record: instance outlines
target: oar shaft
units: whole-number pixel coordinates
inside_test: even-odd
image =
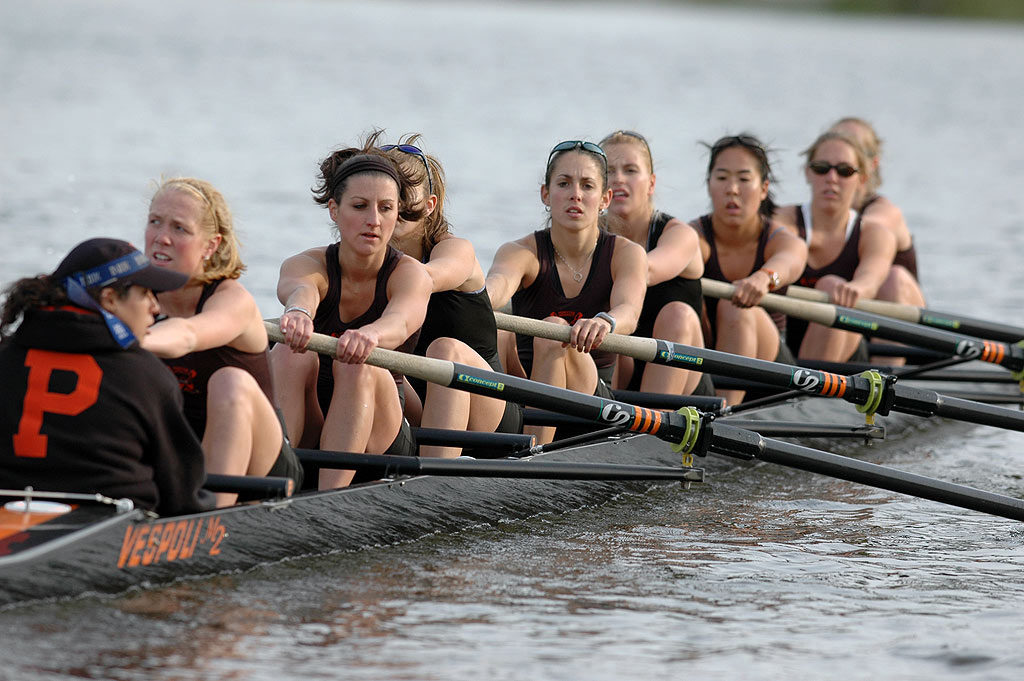
[[[743,459],[757,459],[845,480],[1024,522],[1024,500],[1017,499],[882,466],[763,437],[753,432],[740,429],[715,421],[708,427],[709,447],[712,452]]]
[[[767,310],[779,312],[829,327],[873,336],[924,347],[941,352],[1000,365],[1014,371],[1024,370],[1024,348],[915,324],[829,304],[810,302],[773,294],[766,294],[759,304]],[[702,289],[705,294],[720,298],[730,298],[734,291],[734,285],[704,278],[702,282]]]
[[[602,343],[601,349],[648,362],[768,384],[775,387],[797,389],[808,394],[842,398],[855,404],[866,404],[871,389],[866,379],[856,376],[845,376],[701,348],[655,339],[609,334]],[[499,329],[566,342],[571,331],[568,326],[495,312],[496,323]]]
[[[934,328],[947,330],[971,336],[1010,343],[1016,343],[1024,338],[1024,328],[970,317],[963,315],[938,311],[887,301],[868,299],[860,299],[855,305],[856,309],[913,323],[917,323]],[[787,288],[786,295],[797,299],[823,303],[831,303],[829,295],[824,291],[793,285]]]
[[[655,435],[662,439],[676,443],[683,441],[690,431],[685,418],[676,413],[639,407],[615,400],[601,398],[525,379],[448,361],[376,348],[370,354],[365,363],[444,386],[542,409],[546,409],[576,416],[609,426],[621,426],[632,432]],[[315,333],[307,349],[332,357],[336,355],[336,338]],[[265,322],[268,334],[272,340],[280,342],[284,338],[275,322]]]
[[[689,482],[703,481],[703,469],[621,464],[562,462],[554,461],[449,459],[349,453],[318,450],[298,449],[296,453],[302,461],[325,468],[368,470],[385,476],[396,475],[420,475],[561,480],[665,480]]]

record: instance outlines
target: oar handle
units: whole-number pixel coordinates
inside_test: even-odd
[[[508,314],[501,312],[494,312],[496,323],[499,329],[525,335],[569,343],[571,331],[569,326],[547,322],[542,320]],[[628,336],[612,333],[605,336],[601,346],[602,350],[624,355],[644,361],[652,361],[657,355],[657,341],[650,338]]]
[[[834,323],[836,318],[836,306],[820,302],[813,302],[769,293],[764,296],[759,304],[763,308],[770,311],[775,311],[831,327]],[[702,277],[701,283],[702,291],[705,295],[721,299],[731,299],[735,292],[735,286],[729,283]]]
[[[854,307],[864,311],[901,320],[912,323],[920,323],[922,310],[913,306],[894,302],[871,299],[859,299]],[[830,297],[826,292],[796,285],[788,285],[785,296],[806,301],[822,303],[832,303]]]
[[[953,355],[1000,365],[1014,372],[1024,372],[1024,348],[939,329],[830,304],[805,301],[769,293],[762,298],[759,305],[767,310],[775,311],[833,328],[879,337],[928,348]],[[702,282],[702,289],[705,294],[718,298],[730,298],[735,290],[734,285],[704,278]]]

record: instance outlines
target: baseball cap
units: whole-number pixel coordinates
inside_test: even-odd
[[[94,238],[81,242],[69,252],[50,276],[59,283],[72,276],[85,289],[107,286],[119,281],[126,281],[159,292],[174,290],[184,285],[188,280],[188,275],[154,266],[146,256],[127,241],[109,238]]]

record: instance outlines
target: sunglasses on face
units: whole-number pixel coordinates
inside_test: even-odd
[[[379,147],[381,151],[387,151],[395,149],[404,153],[416,156],[420,158],[424,165],[428,182],[428,195],[433,194],[432,177],[430,167],[425,154],[422,150],[415,146],[406,144],[400,144],[398,145],[390,144]]]
[[[848,178],[859,172],[857,168],[847,163],[831,164],[825,161],[813,161],[808,163],[808,167],[813,173],[823,176],[828,174],[831,170],[835,169],[838,175],[843,178]]]
[[[599,145],[589,142],[578,140],[571,140],[569,141],[564,141],[554,146],[550,152],[547,164],[549,168],[553,158],[558,153],[575,149],[580,148],[585,151],[598,155],[604,163],[607,170],[607,158],[605,153]]]

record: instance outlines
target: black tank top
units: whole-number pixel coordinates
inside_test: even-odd
[[[681,301],[691,306],[699,316],[701,312],[701,286],[700,279],[691,279],[678,276],[652,286],[648,287],[634,336],[651,337],[657,315],[666,304],[676,301]],[[660,211],[655,211],[652,216],[645,250],[649,252],[656,247],[667,224],[675,218]]]
[[[535,319],[542,319],[553,316],[562,318],[571,325],[582,318],[591,318],[599,312],[608,312],[610,305],[610,296],[613,285],[611,266],[616,237],[602,230],[599,234],[585,283],[579,294],[573,298],[566,297],[556,266],[554,250],[549,228],[534,232],[539,263],[538,275],[530,286],[515,293],[512,298],[512,309],[514,314]],[[528,336],[517,335],[517,349],[521,363],[528,377],[532,369],[533,339]],[[591,354],[598,369],[606,369],[614,365],[615,354],[595,349]]]
[[[164,359],[164,363],[171,369],[177,379],[184,398],[184,413],[198,437],[202,438],[205,431],[207,412],[207,388],[210,377],[219,369],[227,366],[241,368],[252,375],[272,405],[276,406],[267,350],[260,352],[246,352],[226,346],[193,352],[178,358]],[[193,314],[198,314],[223,280],[217,280],[204,286]]]
[[[423,356],[431,342],[442,337],[454,338],[463,342],[475,351],[496,371],[502,371],[497,349],[497,330],[489,295],[484,287],[477,291],[467,292],[452,290],[433,293],[430,297],[425,318],[414,353]]]
[[[841,277],[848,281],[852,280],[859,262],[859,243],[861,231],[861,214],[855,214],[851,219],[851,223],[848,227],[846,241],[843,248],[833,261],[820,267],[814,267],[808,264],[798,280],[799,285],[806,287],[813,288],[822,277],[829,274]],[[805,204],[796,208],[796,225],[799,235],[810,246],[810,240],[806,212],[810,208]]]
[[[705,271],[704,276],[710,279],[730,283],[734,281],[727,278],[722,271],[718,258],[711,214],[699,217],[699,223],[705,239],[709,246],[709,254],[705,264]],[[768,241],[782,227],[778,227],[773,231],[769,218],[761,216],[762,226],[757,245],[754,262],[750,271],[737,279],[741,279],[746,277],[762,268],[765,262],[765,252]],[[716,331],[718,299],[709,296],[705,296],[706,313],[709,323],[712,336],[708,343],[712,348],[715,343],[714,335]],[[775,312],[769,314],[779,330],[780,334],[784,334],[786,326],[785,315]],[[788,287],[782,287],[773,292],[780,295],[784,295]]]
[[[918,275],[918,269],[916,251],[912,237],[911,242],[908,248],[896,252],[893,262],[894,265],[899,265],[908,270],[915,280],[919,280]],[[871,204],[881,198],[880,195],[874,194],[867,199],[863,204],[859,213],[863,214]]]
[[[338,256],[339,244],[335,243],[328,246],[325,253],[326,267],[328,278],[328,291],[317,307],[314,317],[314,331],[339,338],[346,330],[364,326],[380,318],[388,303],[387,284],[390,277],[402,257],[402,253],[388,245],[384,261],[377,275],[374,297],[370,305],[365,312],[349,322],[340,321],[339,308],[341,295],[342,273]],[[333,360],[321,354],[317,385],[318,398],[323,414],[327,413],[334,388],[332,366]],[[418,331],[405,341],[395,350],[410,353],[417,343]],[[402,375],[392,372],[397,384],[402,381]]]
[[[819,268],[806,265],[798,283],[802,286],[813,288],[822,277],[829,274],[841,277],[848,281],[852,279],[859,262],[858,248],[861,231],[861,213],[856,215],[848,229],[847,238],[843,248],[833,261]],[[786,328],[786,340],[794,356],[798,355],[801,343],[808,327],[808,321],[789,316]],[[805,213],[810,208],[805,204],[796,207],[796,225],[799,235],[809,246],[810,240],[807,222],[809,218]]]

